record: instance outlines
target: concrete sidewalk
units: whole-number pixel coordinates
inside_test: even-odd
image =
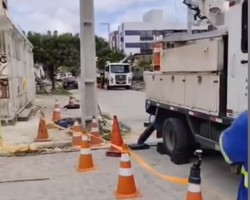
[[[63,144],[69,144],[71,141],[71,136],[64,130],[52,129],[48,129],[49,135],[52,141],[43,143],[34,143],[34,140],[37,136],[39,124],[39,119],[40,115],[38,111],[34,116],[33,116],[27,121],[22,122],[18,122],[13,126],[9,125],[9,126],[2,126],[3,138],[3,144],[10,145],[8,144],[15,145],[36,144],[39,146],[44,145],[48,147],[51,146],[57,146]],[[80,116],[80,110],[74,110],[74,112],[69,110],[63,110],[64,105],[68,104],[69,98],[68,96],[62,96],[64,95],[56,96],[45,96],[47,95],[40,96],[38,95],[33,105],[39,106],[45,114],[45,118],[50,120],[52,117],[55,101],[57,98],[60,104],[62,117],[72,117],[72,118]]]

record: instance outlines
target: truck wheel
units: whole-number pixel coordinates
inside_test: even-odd
[[[132,88],[129,86],[124,87],[127,89],[125,90],[128,90]]]
[[[187,131],[185,125],[182,120],[181,120],[177,118],[170,118],[166,120],[165,120],[163,124],[163,128],[162,132],[163,136],[163,141],[165,148],[166,152],[169,156],[173,156],[174,153],[178,152],[182,152],[186,153],[188,150],[188,138]]]

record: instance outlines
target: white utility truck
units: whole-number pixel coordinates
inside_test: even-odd
[[[130,89],[132,82],[132,72],[130,64],[126,63],[115,63],[107,62],[106,66],[105,67],[105,78],[106,88],[109,89],[113,87],[125,87],[126,89]]]
[[[154,120],[150,122],[148,127],[138,140],[138,144],[143,144],[155,129],[158,138],[163,138],[163,144],[164,150],[171,158],[176,157],[182,160],[189,157],[189,153],[197,146],[220,150],[218,143],[221,132],[226,129],[239,114],[241,112],[248,109],[248,6],[247,0],[195,0],[183,2],[196,12],[195,17],[200,18],[200,22],[205,20],[210,26],[207,32],[194,34],[176,34],[165,37],[163,40],[159,41],[162,45],[160,52],[160,68],[152,72],[144,72],[144,78],[146,85],[146,112],[153,116]]]

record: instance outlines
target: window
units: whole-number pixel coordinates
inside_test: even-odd
[[[152,49],[152,44],[150,43],[126,43],[125,46],[125,48],[137,48],[148,49]]]
[[[130,66],[128,65],[112,65],[110,66],[111,68],[111,73],[126,73],[130,72]]]
[[[140,32],[135,30],[126,30],[125,33],[125,35],[129,36],[133,36],[140,35]]]
[[[241,48],[243,53],[248,53],[248,5],[247,0],[244,0],[243,4],[242,5],[242,33],[241,44]]]
[[[139,43],[125,43],[125,48],[140,48],[141,46],[141,44]]]

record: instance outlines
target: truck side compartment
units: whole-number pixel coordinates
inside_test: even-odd
[[[212,63],[213,65],[210,71],[204,69],[209,69],[209,67],[202,66],[200,71],[198,67],[202,62],[201,54],[197,64],[192,67],[188,66],[184,67],[180,65],[186,66],[183,61],[172,59],[173,66],[168,60],[169,66],[162,71],[148,72],[144,72],[144,79],[146,83],[146,112],[155,117],[153,122],[152,122],[157,133],[157,138],[163,138],[163,142],[167,153],[172,156],[177,152],[181,153],[188,152],[192,152],[198,146],[211,149],[220,150],[218,143],[221,132],[227,128],[232,122],[231,118],[226,117],[227,93],[227,84],[228,68],[227,64],[228,50],[228,38],[226,34],[220,37],[215,39],[206,40],[206,42],[196,43],[191,44],[201,49],[205,49],[211,53],[204,52],[203,58],[208,61],[202,63]],[[182,67],[174,72],[174,63]],[[175,132],[175,138],[173,139],[170,133],[171,131]],[[217,62],[209,62],[210,59],[217,59]],[[213,45],[204,45],[210,41]],[[154,88],[161,87],[161,92]],[[186,53],[182,48],[182,54]],[[220,66],[216,69],[216,65]],[[169,56],[163,56],[167,58]]]

